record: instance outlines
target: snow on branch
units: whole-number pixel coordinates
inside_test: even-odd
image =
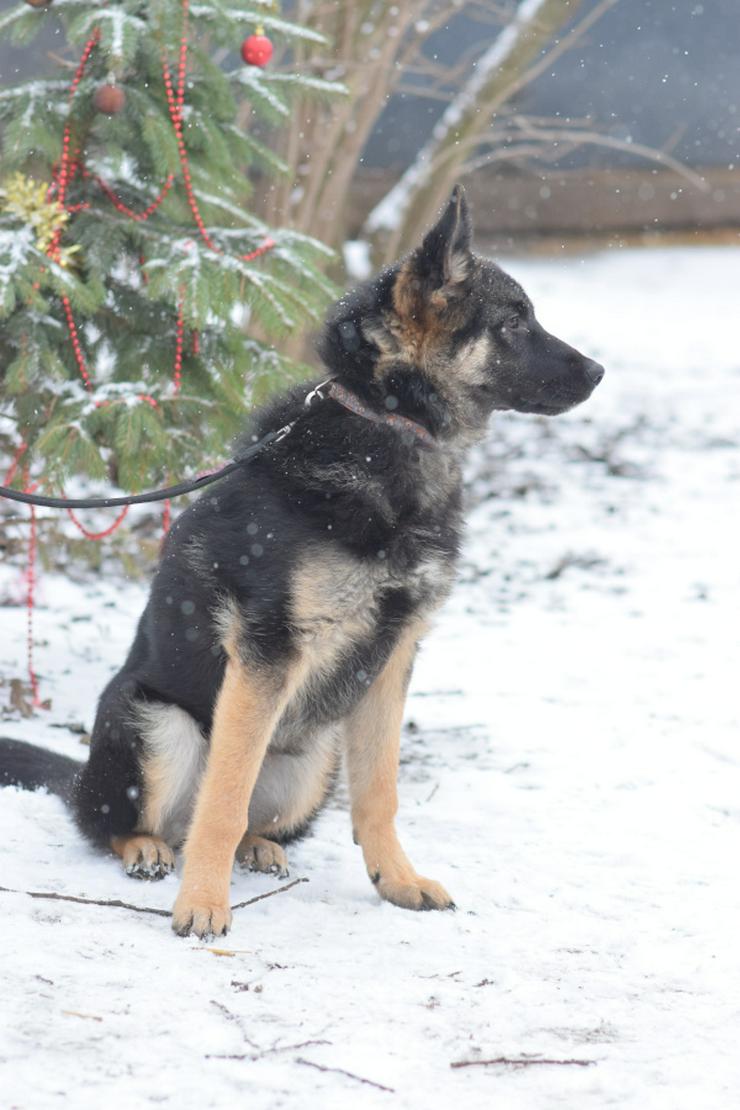
[[[55,93],[62,93],[67,92],[69,87],[68,82],[59,80],[34,80],[9,88],[0,90],[0,102],[17,100],[25,96],[37,99],[43,96],[48,97]]]
[[[237,71],[231,75],[234,80],[246,89],[251,91],[257,96],[262,97],[267,104],[278,116],[289,117],[290,113],[288,106],[273,93],[267,83],[266,77],[262,70],[252,68]]]
[[[246,23],[259,23],[268,31],[272,31],[288,39],[296,39],[326,45],[326,37],[307,27],[285,21],[267,12],[250,11],[243,8],[230,8],[219,5],[199,4],[192,4],[189,9],[193,17],[221,21],[225,19],[236,24],[242,29]]]

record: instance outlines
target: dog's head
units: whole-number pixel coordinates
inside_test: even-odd
[[[436,433],[480,430],[494,409],[554,415],[564,412],[586,399],[604,375],[603,367],[544,330],[536,319],[532,305],[522,287],[494,263],[471,253],[472,225],[463,189],[456,186],[440,219],[411,254],[340,300],[330,314],[319,350],[330,369],[366,395],[400,411],[423,416]]]

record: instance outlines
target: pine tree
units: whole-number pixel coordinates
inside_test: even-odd
[[[318,78],[222,61],[258,24],[288,44],[317,34],[278,18],[271,3],[209,0],[127,0],[105,3],[57,0],[48,11],[61,21],[76,62],[59,76],[0,90],[3,149],[0,189],[0,413],[13,426],[15,444],[26,443],[24,462],[46,487],[61,488],[66,477],[82,474],[133,489],[186,474],[224,456],[246,408],[272,387],[305,371],[280,357],[268,339],[296,329],[319,313],[333,291],[321,271],[331,252],[307,235],[267,227],[249,213],[250,173],[281,174],[283,163],[253,131],[287,117],[291,89],[327,96],[341,88]],[[47,16],[47,9],[22,3],[0,16],[0,34],[11,32],[17,42],[29,42]]]

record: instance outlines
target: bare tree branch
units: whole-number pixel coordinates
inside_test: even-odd
[[[707,192],[711,187],[704,177],[665,151],[642,144],[620,139],[601,132],[576,128],[559,129],[531,128],[522,127],[520,131],[521,137],[538,145],[526,147],[527,153],[537,154],[538,150],[544,150],[547,144],[565,142],[575,149],[582,145],[594,145],[630,153],[659,163],[685,179],[702,192]],[[496,148],[488,155],[484,155],[467,163],[465,171],[470,172],[495,162],[520,157],[525,149],[513,147],[506,149]],[[484,140],[483,146],[491,144],[494,140]],[[558,157],[562,156],[562,150],[557,150]]]
[[[537,62],[528,68],[509,88],[507,99],[511,99],[516,93],[529,84],[563,54],[574,46],[579,40],[609,9],[617,4],[620,0],[602,0],[591,11],[584,15],[580,21],[569,31],[568,35],[558,42]]]

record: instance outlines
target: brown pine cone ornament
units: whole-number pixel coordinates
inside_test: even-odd
[[[95,92],[93,100],[96,109],[100,112],[109,115],[114,115],[119,113],[123,108],[125,104],[125,92],[121,87],[115,84],[108,83],[100,86]]]

